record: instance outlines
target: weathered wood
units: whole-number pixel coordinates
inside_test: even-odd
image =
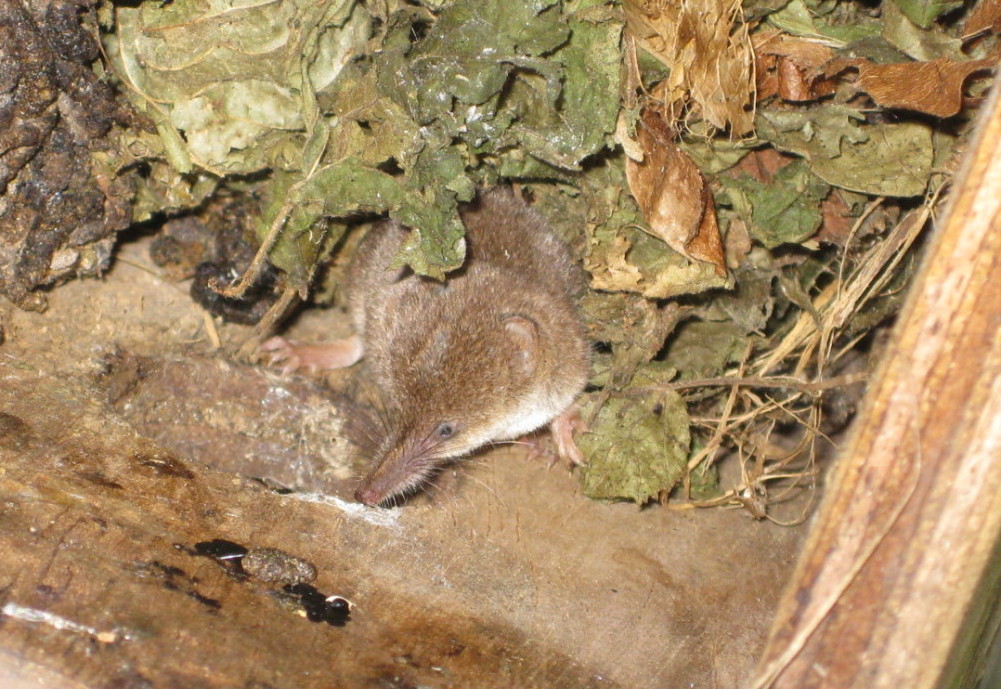
[[[985,109],[977,138],[959,175],[947,213],[936,234],[846,448],[834,472],[823,505],[784,597],[752,687],[814,687],[910,689],[968,685],[975,671],[975,645],[999,599],[996,553],[1001,535],[1001,173],[1001,106],[997,85]]]
[[[257,367],[226,363],[199,334],[204,320],[185,293],[160,281],[140,246],[130,245],[104,281],[75,281],[52,293],[47,314],[12,312],[0,354],[0,585],[0,689],[332,689],[354,687],[422,687],[475,689],[688,686],[738,687],[757,657],[801,532],[757,523],[738,511],[675,512],[596,503],[581,496],[570,474],[504,450],[463,463],[449,483],[395,511],[368,509],[335,498],[351,496],[351,457],[338,437],[345,408],[302,379],[283,380]],[[345,628],[311,622],[278,599],[272,583],[233,577],[214,561],[188,553],[193,543],[222,538],[250,547],[280,549],[315,565],[317,590],[350,598],[357,606]],[[282,495],[247,477],[268,476],[304,491]],[[223,329],[220,337],[231,344],[246,334]],[[337,324],[317,319],[326,333]]]

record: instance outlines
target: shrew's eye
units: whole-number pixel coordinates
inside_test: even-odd
[[[456,429],[454,424],[447,422],[443,422],[437,426],[434,432],[437,437],[441,439],[446,439],[452,437],[454,434]]]

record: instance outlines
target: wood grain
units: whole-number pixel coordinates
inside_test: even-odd
[[[752,687],[924,688],[970,685],[977,665],[969,657],[985,633],[998,602],[996,555],[1001,533],[1001,233],[1001,107],[996,84],[945,214],[934,238],[849,442],[840,458],[823,505],[776,617]]]

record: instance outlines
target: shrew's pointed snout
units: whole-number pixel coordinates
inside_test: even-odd
[[[354,494],[355,499],[362,504],[372,507],[379,506],[386,502],[396,494],[390,478],[384,470],[386,466],[385,460],[373,471],[362,480]]]
[[[363,505],[367,505],[369,507],[378,507],[378,496],[372,489],[360,485],[354,493],[354,499]]]
[[[365,482],[357,488],[354,494],[355,500],[367,506],[372,507],[380,506],[382,502],[385,498],[380,492],[374,489]]]
[[[423,484],[433,470],[434,462],[429,460],[424,452],[416,451],[405,444],[398,444],[390,449],[372,471],[362,480],[354,494],[357,501],[369,506],[378,506],[383,505],[400,496],[407,494]]]

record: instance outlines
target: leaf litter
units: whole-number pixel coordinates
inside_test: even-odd
[[[301,1],[177,0],[101,6],[105,63],[150,128],[122,131],[120,170],[141,163],[147,170],[134,199],[134,220],[190,212],[214,194],[240,194],[260,204],[255,263],[225,294],[239,297],[269,263],[279,269],[283,296],[257,329],[271,328],[297,298],[329,299],[316,276],[352,226],[388,214],[412,229],[396,261],[431,279],[443,280],[465,260],[465,243],[457,210],[482,184],[513,183],[573,248],[591,279],[580,303],[594,348],[592,380],[580,404],[591,428],[578,439],[589,460],[580,472],[584,493],[599,499],[666,502],[674,507],[741,506],[758,518],[781,519],[784,498],[815,481],[818,446],[850,415],[885,328],[899,307],[923,233],[940,205],[999,55],[997,5],[891,0],[873,4],[843,0],[569,0]],[[726,455],[737,457],[737,478],[722,481],[717,463]]]

